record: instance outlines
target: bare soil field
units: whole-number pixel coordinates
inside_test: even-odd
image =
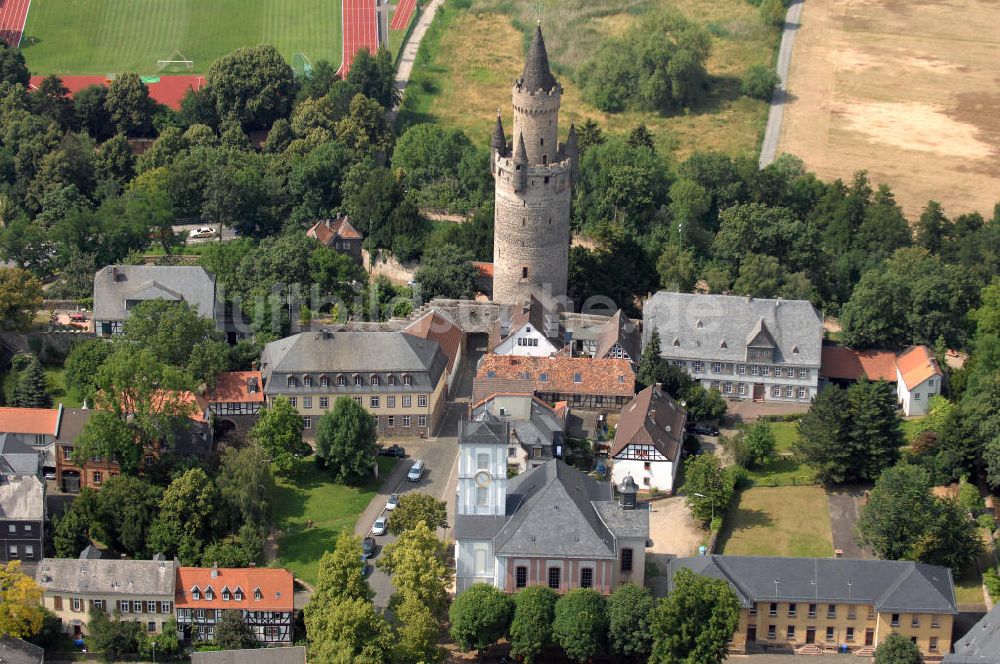
[[[940,201],[950,216],[974,210],[989,215],[1000,198],[1000,76],[997,66],[997,51],[1000,46],[1000,4],[995,0],[806,0],[789,76],[789,92],[779,150],[802,157],[808,168],[824,178],[849,178],[855,170],[867,169],[873,182],[889,184],[909,217],[915,219],[929,199]]]

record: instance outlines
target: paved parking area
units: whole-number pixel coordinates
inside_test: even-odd
[[[869,559],[873,558],[872,554],[861,547],[855,539],[855,527],[859,517],[864,498],[864,487],[844,487],[835,491],[828,491],[827,494],[832,535],[834,549],[842,550],[844,558]]]
[[[658,573],[654,577],[647,573],[647,585],[657,597],[666,596],[667,580],[666,572],[669,559],[696,555],[698,547],[706,536],[692,516],[683,496],[674,496],[653,501],[650,505],[650,538],[653,545],[647,549],[647,565],[655,565]]]

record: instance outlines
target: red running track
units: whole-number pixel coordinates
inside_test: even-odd
[[[360,48],[365,47],[373,54],[377,51],[379,45],[376,6],[376,0],[342,0],[342,18],[343,40],[342,63],[339,74],[346,77],[354,57]]]
[[[21,40],[31,0],[0,0],[0,37],[8,46],[17,47]]]
[[[400,30],[404,29],[408,26],[416,4],[416,0],[399,0],[391,21],[389,26],[391,30]]]
[[[180,103],[189,88],[199,90],[204,83],[204,77],[196,75],[163,75],[159,82],[147,84],[150,96],[154,101],[164,104],[176,110],[180,109]],[[109,85],[110,83],[105,76],[62,76],[61,79],[65,87],[69,90],[71,95],[76,93],[90,85]],[[44,77],[37,75],[31,77],[29,86],[33,89],[39,86]]]

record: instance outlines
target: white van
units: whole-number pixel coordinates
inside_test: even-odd
[[[412,465],[407,475],[407,479],[412,482],[416,482],[420,480],[422,476],[424,468],[424,462],[421,460],[417,460]]]

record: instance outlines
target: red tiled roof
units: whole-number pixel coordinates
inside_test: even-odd
[[[363,239],[363,235],[351,225],[348,217],[341,217],[336,219],[325,219],[317,221],[307,232],[307,236],[316,239],[327,247],[334,238],[349,239]]]
[[[931,377],[942,375],[940,367],[930,350],[924,345],[912,347],[900,354],[895,361],[907,389],[912,389]]]
[[[518,391],[518,383],[530,384],[536,392],[551,393],[614,396],[632,396],[634,392],[635,376],[628,361],[617,359],[600,359],[584,357],[542,357],[508,356],[489,354],[482,358],[476,377],[480,393],[495,383],[499,389],[493,391]],[[501,386],[515,386],[513,390]]]
[[[59,410],[55,408],[47,409],[35,408],[0,407],[0,433],[42,434],[56,436]]]
[[[176,580],[175,603],[178,608],[213,609],[240,609],[254,611],[292,611],[294,598],[293,575],[285,569],[257,568],[210,568],[178,567]],[[228,601],[223,599],[224,587],[234,594],[238,587],[243,595],[243,601],[236,601],[232,595]],[[197,585],[201,599],[193,599],[191,591]],[[213,600],[206,599],[206,590],[210,586],[213,594]],[[255,592],[260,589],[261,599],[255,599]],[[213,577],[213,570],[218,574]]]
[[[471,261],[472,265],[478,270],[480,277],[487,277],[491,279],[494,277],[494,264],[491,262]]]
[[[241,372],[224,372],[219,374],[216,379],[216,384],[214,388],[206,393],[206,399],[212,403],[262,403],[264,399],[262,378],[260,371],[243,371]],[[256,380],[257,389],[254,393],[249,393],[248,381]]]
[[[465,342],[465,332],[435,308],[412,323],[403,330],[405,334],[428,340],[436,341],[441,347],[448,359],[447,370],[451,374]]]
[[[610,452],[612,458],[617,455],[631,443],[652,445],[668,459],[673,460],[677,458],[682,444],[686,419],[686,410],[680,406],[658,386],[651,385],[636,395],[622,410]]]
[[[848,348],[833,346],[823,346],[821,357],[821,376],[832,379],[851,380],[858,380],[865,376],[871,381],[884,380],[888,382],[896,382],[895,354],[889,351],[877,350],[856,351]]]

